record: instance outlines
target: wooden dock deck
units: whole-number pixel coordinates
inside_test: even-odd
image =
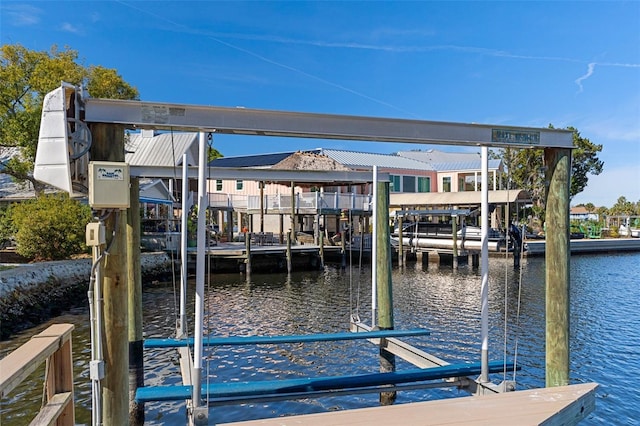
[[[245,242],[227,242],[207,247],[205,256],[209,260],[212,270],[224,270],[243,271],[249,261]],[[250,249],[250,256],[253,270],[287,271],[287,245],[274,243],[272,244],[251,244]],[[319,269],[322,261],[320,246],[312,244],[297,244],[291,246],[291,253],[293,270]],[[325,255],[338,252],[341,248],[337,246],[326,246],[322,248]],[[196,248],[188,248],[188,256],[193,259],[196,255]]]
[[[401,404],[296,416],[291,416],[223,424],[227,426],[295,426],[302,425],[309,426],[368,425],[436,426],[505,425],[574,425],[587,417],[595,408],[595,391],[598,386],[595,382],[575,385],[527,390],[480,396],[463,397],[413,403]]]

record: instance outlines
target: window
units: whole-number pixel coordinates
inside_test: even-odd
[[[236,180],[236,190],[241,191],[243,190],[243,180]]]
[[[475,176],[473,175],[463,175],[459,177],[458,191],[475,191],[476,186],[475,183]]]
[[[412,193],[416,192],[416,180],[415,176],[403,176],[402,185],[402,192],[408,193]]]
[[[217,180],[216,181],[216,191],[222,191],[223,186],[222,182],[223,181],[219,179]]]
[[[400,192],[400,176],[394,175],[390,175],[390,192]]]
[[[416,191],[422,193],[429,192],[430,192],[430,185],[431,187],[430,177],[418,177],[418,191]]]
[[[442,184],[443,192],[451,192],[451,177],[443,177]]]

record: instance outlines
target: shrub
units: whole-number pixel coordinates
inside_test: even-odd
[[[0,209],[0,249],[10,244],[15,234],[15,228],[12,221],[11,216],[11,207]]]
[[[68,258],[74,254],[86,251],[85,238],[85,228],[91,217],[91,211],[89,207],[69,198],[67,194],[56,194],[54,195],[45,195],[29,201],[13,206],[11,210],[11,218],[16,231],[15,237],[17,253],[25,257],[37,260],[58,260]]]

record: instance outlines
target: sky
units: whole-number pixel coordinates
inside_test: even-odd
[[[572,205],[590,202],[597,206],[611,207],[621,195],[630,201],[640,202],[640,1],[505,1],[445,2],[271,1],[46,1],[26,2],[2,0],[0,7],[0,36],[2,44],[20,44],[32,50],[49,50],[53,44],[77,50],[82,64],[115,68],[124,79],[139,90],[141,100],[189,104],[416,119],[451,122],[540,127],[577,128],[582,136],[604,147],[598,155],[605,165],[600,176],[590,176],[586,190],[572,199]],[[479,150],[475,148],[341,141],[216,135],[213,145],[225,156],[280,152],[317,147],[386,153],[410,149]]]

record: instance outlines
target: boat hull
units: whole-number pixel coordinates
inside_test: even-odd
[[[434,238],[405,236],[403,239],[403,246],[407,247],[424,249],[453,250],[453,239],[449,238]],[[466,250],[480,251],[482,248],[482,241],[478,240],[461,239],[457,241],[457,249],[461,251]],[[488,251],[499,252],[504,248],[504,243],[500,241],[488,241]],[[396,237],[392,237],[392,241],[399,245],[399,239]]]

